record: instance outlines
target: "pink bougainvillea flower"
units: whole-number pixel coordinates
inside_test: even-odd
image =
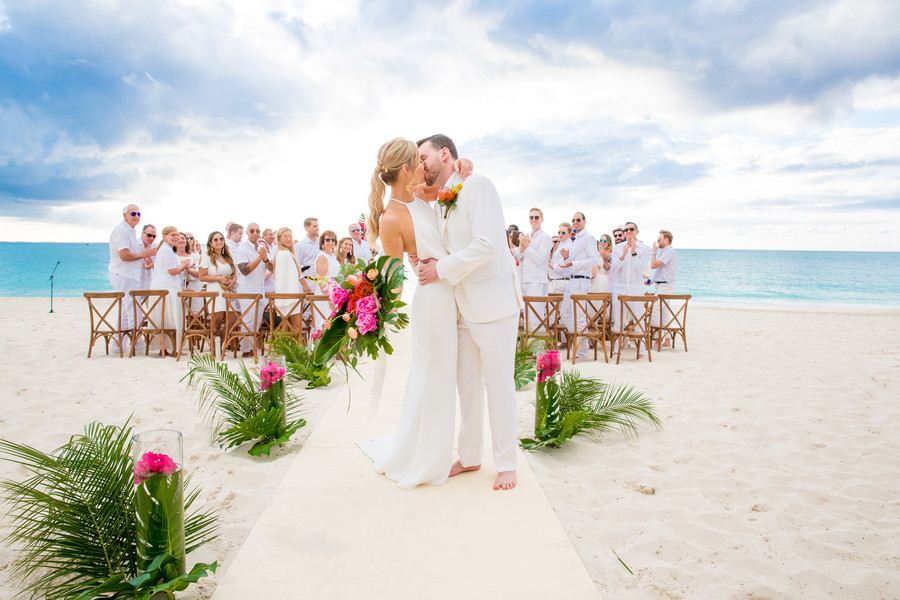
[[[320,338],[322,334],[322,329],[318,329],[312,334],[311,339],[314,341]]]
[[[164,475],[168,475],[178,470],[178,466],[168,455],[160,453],[146,452],[135,466],[133,471],[134,473],[133,481],[135,485],[138,485],[150,477],[157,474]]]
[[[540,383],[552,378],[561,368],[561,364],[558,351],[554,350],[543,354],[539,355],[537,361],[537,382]]]
[[[270,362],[261,369],[260,374],[261,391],[265,391],[269,387],[281,379],[285,375],[286,370],[275,363]]]

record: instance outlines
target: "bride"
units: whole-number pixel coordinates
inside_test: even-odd
[[[416,288],[411,307],[412,362],[399,427],[393,436],[358,443],[362,450],[374,460],[375,469],[398,483],[401,488],[413,489],[419,484],[440,485],[446,482],[452,458],[456,395],[457,335],[457,311],[452,286],[443,279],[435,283]],[[385,254],[402,259],[404,253],[420,260],[447,256],[434,207],[412,194],[419,162],[418,148],[414,142],[396,137],[380,148],[376,167],[372,176],[367,227],[370,233],[369,243],[373,245],[380,236]],[[386,185],[390,187],[390,199],[384,203]]]

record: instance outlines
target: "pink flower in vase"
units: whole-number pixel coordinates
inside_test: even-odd
[[[138,485],[150,477],[157,474],[166,475],[173,473],[178,469],[177,464],[168,455],[160,453],[146,452],[135,466],[133,471],[134,475],[133,481],[135,485]]]
[[[558,351],[554,350],[538,356],[537,363],[537,382],[540,383],[552,378],[561,368],[561,364]]]
[[[287,370],[274,363],[270,362],[260,370],[261,391],[266,391],[266,389],[281,379]]]

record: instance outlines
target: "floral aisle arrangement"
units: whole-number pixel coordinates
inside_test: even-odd
[[[231,372],[225,363],[217,361],[212,354],[192,356],[186,377],[188,385],[198,393],[200,408],[213,426],[219,445],[226,450],[256,439],[248,452],[252,456],[269,455],[273,445],[286,443],[296,431],[306,425],[306,421],[298,416],[302,398],[295,394],[284,378],[286,370],[283,364],[272,363],[264,358],[262,368],[251,372],[243,362],[238,373]]]
[[[406,327],[409,322],[407,315],[399,310],[406,304],[399,299],[404,279],[403,263],[395,257],[383,256],[367,264],[361,260],[354,264],[344,265],[335,279],[330,295],[330,301],[335,308],[321,330],[314,333],[313,361],[320,366],[336,356],[349,366],[356,368],[358,357],[367,354],[373,359],[378,357],[379,351],[390,354],[394,351],[387,338],[388,330],[397,331]]]
[[[307,381],[307,389],[328,386],[331,381],[330,372],[332,365],[328,363],[321,365],[314,363],[312,356],[312,349],[302,344],[296,336],[286,333],[277,333],[271,344],[271,353],[280,355],[284,357],[288,374],[291,379],[298,381]]]
[[[561,371],[561,362],[557,351],[553,350],[538,355],[536,369],[537,382],[534,437],[520,439],[521,446],[527,450],[535,450],[546,446],[559,447],[562,443],[576,435],[584,435],[598,439],[601,434],[611,429],[619,429],[626,435],[637,434],[638,423],[643,422],[660,429],[661,422],[655,413],[652,401],[629,386],[610,386],[596,379],[583,377],[575,370]]]
[[[217,564],[198,563],[185,575],[183,555],[175,576],[166,567],[176,560],[169,553],[162,553],[148,564],[141,563],[138,552],[137,499],[136,471],[132,453],[132,428],[92,423],[84,432],[49,454],[26,445],[0,439],[0,458],[21,466],[29,475],[22,481],[3,480],[0,484],[0,498],[7,505],[12,525],[6,542],[18,546],[18,559],[11,569],[22,579],[22,591],[49,600],[87,600],[93,598],[147,598],[157,592],[171,593],[216,571]],[[187,554],[215,538],[216,518],[212,512],[191,510],[200,490],[195,488],[183,496],[183,535],[181,546]],[[147,468],[165,471],[172,467],[165,461],[152,461]],[[187,487],[189,477],[180,482]]]

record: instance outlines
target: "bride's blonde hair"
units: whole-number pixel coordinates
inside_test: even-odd
[[[411,173],[417,165],[419,160],[418,146],[413,142],[402,138],[395,138],[381,146],[378,153],[377,163],[371,178],[371,191],[369,197],[369,212],[366,223],[367,237],[369,243],[374,245],[377,241],[379,233],[379,222],[384,209],[384,198],[386,186],[396,182],[403,165],[408,165]]]

